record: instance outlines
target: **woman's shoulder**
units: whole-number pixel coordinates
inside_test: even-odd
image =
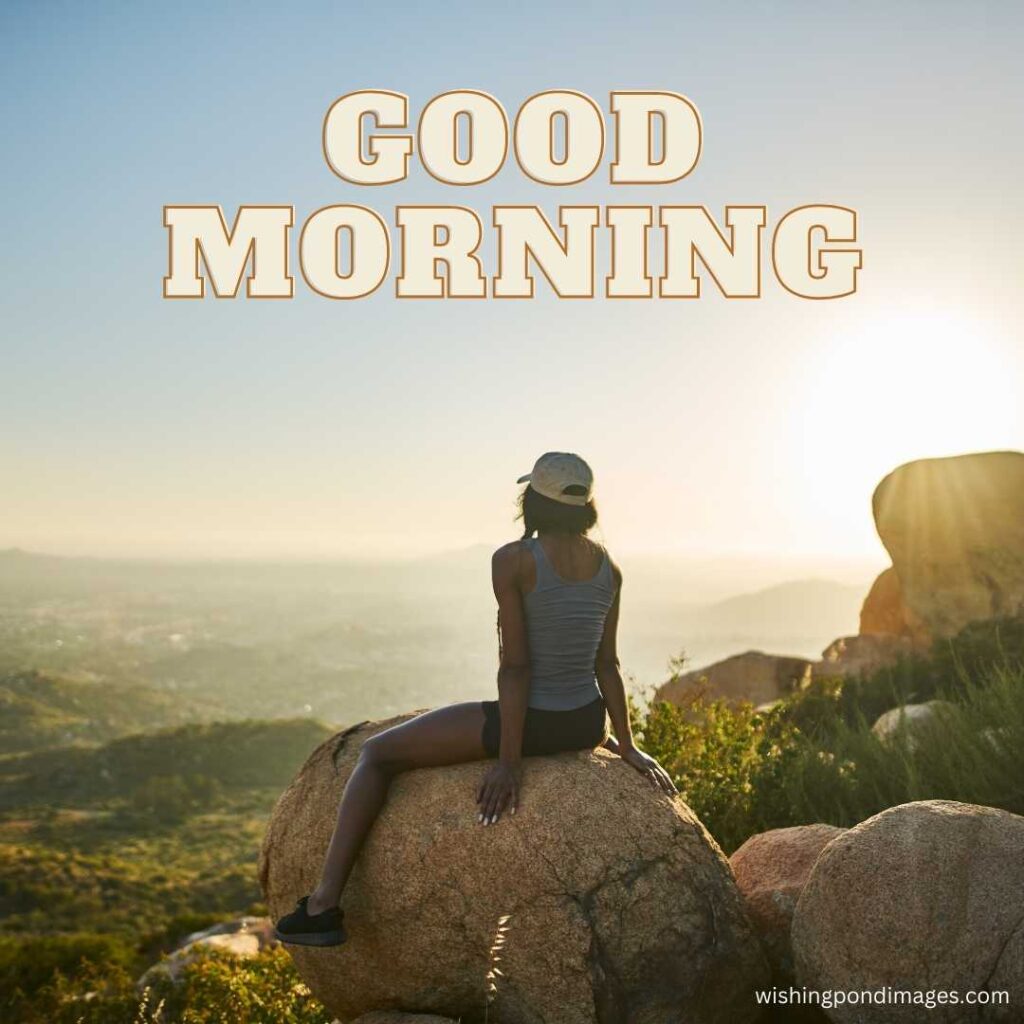
[[[505,560],[517,558],[526,547],[528,541],[525,539],[517,539],[501,545],[492,553],[492,561]]]
[[[527,542],[520,539],[502,545],[493,552],[491,561],[492,567],[492,572],[496,573],[500,572],[517,571]]]
[[[536,563],[530,555],[531,541],[527,539],[521,539],[502,545],[492,554],[492,582],[496,590],[506,586],[515,585],[523,593],[533,589],[536,582]]]
[[[621,586],[622,580],[622,572],[618,564],[613,558],[611,554],[605,546],[596,544],[596,542],[592,542],[607,562],[616,587]]]

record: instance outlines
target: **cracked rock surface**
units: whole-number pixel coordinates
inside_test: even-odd
[[[900,805],[866,820],[830,842],[817,860],[795,908],[792,936],[798,983],[823,990],[877,990],[886,986],[905,991],[1009,992],[1009,1005],[980,1007],[862,1004],[831,1009],[828,1016],[841,1024],[881,1024],[922,1021],[956,1024],[1024,1019],[1024,818],[998,809],[934,799]]]
[[[350,941],[335,950],[289,947],[301,976],[332,1013],[345,1023],[375,1009],[438,1014],[470,1024],[486,1019],[493,1024],[742,1024],[757,1018],[753,989],[767,983],[767,969],[725,856],[689,809],[659,792],[615,756],[602,751],[526,759],[520,811],[486,828],[477,824],[474,797],[485,763],[419,770],[399,777],[359,859],[343,902]],[[334,821],[337,802],[364,740],[403,718],[347,729],[315,751],[275,808],[264,843],[260,867],[262,886],[275,919],[314,886]],[[491,953],[500,919],[509,914],[501,950]]]

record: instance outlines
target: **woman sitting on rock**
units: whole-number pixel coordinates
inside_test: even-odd
[[[670,794],[676,790],[662,766],[634,746],[617,654],[617,631],[622,575],[605,550],[586,536],[598,518],[591,496],[593,475],[585,460],[574,454],[551,452],[543,455],[519,482],[528,484],[520,497],[523,537],[496,550],[492,560],[492,583],[498,606],[499,655],[498,700],[455,704],[428,712],[367,739],[344,790],[318,887],[277,923],[277,936],[288,944],[334,946],[346,940],[340,898],[360,849],[384,803],[390,783],[397,774],[413,769],[495,758],[477,790],[478,822],[494,826],[506,811],[514,815],[519,801],[523,757],[597,748],[603,744]],[[609,738],[606,727],[606,709],[617,739]]]

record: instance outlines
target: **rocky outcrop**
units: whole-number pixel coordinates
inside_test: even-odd
[[[729,858],[753,924],[772,968],[778,977],[790,979],[794,971],[790,933],[793,915],[797,901],[822,850],[846,829],[821,823],[772,830],[752,836]]]
[[[936,699],[919,704],[907,704],[885,711],[872,725],[872,732],[881,742],[890,743],[899,735],[905,735],[910,749],[915,748],[919,739],[931,727],[942,714],[955,711],[955,706],[948,701]]]
[[[748,701],[756,705],[771,703],[805,683],[812,662],[802,658],[772,655],[755,650],[731,657],[707,667],[676,676],[657,689],[655,699],[687,708],[699,697],[709,700],[725,699],[731,702]]]
[[[1024,988],[1024,818],[1001,810],[946,801],[924,801],[897,806],[878,814],[834,839],[819,856],[795,909],[792,937],[799,984],[823,990],[859,991],[886,988],[915,991],[1009,991],[1010,1006],[941,1005],[925,1012],[920,1005],[857,1004],[831,1008],[829,1016],[841,1024],[884,1024],[924,1020],[960,1024],[978,1021],[1021,1021]]]
[[[844,637],[834,641],[823,651],[821,660],[813,664],[811,671],[814,678],[829,678],[836,677],[851,678],[871,674],[896,663],[901,658],[914,653],[914,647],[910,638],[884,634],[871,635]]]
[[[600,750],[527,760],[519,812],[486,829],[477,824],[473,797],[485,765],[478,763],[415,771],[398,778],[361,854],[344,899],[349,941],[338,949],[289,948],[300,974],[328,1010],[346,1022],[372,1010],[416,1011],[476,1022],[487,1016],[504,1024],[669,1024],[749,1021],[757,1015],[752,989],[766,983],[767,968],[725,857],[687,806],[664,795],[618,758]],[[336,804],[364,740],[397,720],[349,729],[315,751],[274,810],[261,857],[261,881],[273,915],[284,913],[315,883],[334,819]],[[506,918],[499,965],[494,947],[500,920]]]
[[[834,641],[823,651],[821,660],[816,662],[801,658],[750,651],[672,678],[656,690],[655,699],[687,709],[699,699],[707,701],[724,699],[732,703],[747,701],[758,707],[769,706],[787,694],[807,686],[811,680],[836,677],[853,678],[870,674],[892,665],[916,650],[911,638],[885,634],[843,637]]]
[[[893,575],[877,580],[862,615],[862,632],[874,632],[877,625],[890,624],[901,627],[892,631],[911,636],[919,643],[954,635],[969,622],[1024,612],[1024,454],[1017,452],[992,452],[911,462],[896,469],[882,480],[873,495],[873,512],[878,533],[893,561]]]
[[[768,706],[793,691],[807,686],[811,680],[836,677],[851,678],[868,675],[894,664],[901,658],[914,653],[915,648],[911,638],[885,634],[843,637],[834,641],[823,651],[821,660],[814,662],[798,657],[768,654],[752,651],[731,657],[715,664],[674,677],[656,690],[655,699],[686,709],[699,699],[707,701],[724,699],[732,703],[747,701],[758,707]]]
[[[863,636],[887,636],[914,637],[924,632],[923,624],[907,606],[903,598],[899,577],[891,565],[879,575],[872,585],[861,607],[858,633]]]

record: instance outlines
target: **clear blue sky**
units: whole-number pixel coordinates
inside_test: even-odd
[[[1024,444],[1021,228],[1024,8],[1018,3],[603,3],[573,10],[547,4],[346,5],[5,3],[1,13],[4,155],[2,170],[4,326],[0,343],[0,543],[67,552],[260,555],[308,555],[428,550],[504,536],[517,477],[546,448],[577,448],[595,464],[608,542],[633,549],[878,555],[867,507],[872,485],[889,467],[912,457]],[[771,286],[761,302],[556,302],[396,302],[389,284],[367,301],[332,304],[298,285],[294,302],[163,302],[166,251],[164,203],[293,203],[298,219],[333,201],[374,205],[392,223],[395,204],[537,202],[552,216],[560,202],[704,203],[719,216],[725,203],[766,203],[770,228],[787,208],[818,200],[852,206],[860,212],[865,264],[858,296],[832,303],[804,303]],[[666,88],[688,94],[703,114],[706,148],[696,172],[673,187],[612,189],[605,171],[569,191],[527,183],[513,164],[488,185],[458,192],[427,179],[414,160],[407,183],[364,190],[333,177],[320,152],[321,119],[334,97],[360,87],[407,92],[414,118],[433,94],[459,87],[486,89],[513,111],[531,93],[559,86],[588,92],[606,108],[611,88]]]

